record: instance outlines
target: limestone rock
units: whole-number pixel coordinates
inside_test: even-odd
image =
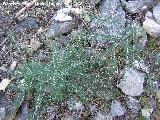
[[[83,104],[79,101],[76,100],[72,98],[73,99],[69,99],[67,102],[68,107],[71,112],[72,110],[75,111],[80,111],[84,109],[84,108]]]
[[[148,40],[147,38],[147,34],[144,30],[142,26],[136,21],[132,21],[134,22],[132,23],[134,28],[135,28],[135,46],[136,46],[141,49],[144,49],[146,44]]]
[[[145,63],[143,60],[138,60],[140,61],[136,60],[133,62],[133,66],[138,70],[141,70],[147,73],[149,73],[149,68]]]
[[[116,100],[113,100],[111,106],[111,111],[112,117],[119,116],[125,115],[124,114],[126,111],[122,106],[120,102]]]
[[[160,24],[156,23],[157,22],[151,19],[147,18],[143,23],[143,27],[145,31],[153,37],[157,38],[160,37]]]
[[[139,111],[141,107],[140,104],[140,102],[134,98],[130,96],[127,98],[127,106],[131,111],[135,113]]]
[[[24,30],[36,30],[40,27],[39,26],[37,22],[34,18],[31,17],[24,20],[25,21],[20,22],[17,24],[16,25],[14,28],[14,32],[17,33],[22,32]]]
[[[64,21],[57,21],[53,18],[57,17],[55,16],[52,18],[53,20],[50,27],[49,26],[49,30],[48,30],[46,35],[48,38],[53,36],[57,36],[70,32],[74,29],[78,27],[78,21],[75,19]]]
[[[155,6],[154,6],[153,10],[153,14],[155,18],[157,23],[160,24],[160,3],[158,4]]]
[[[122,91],[124,94],[132,96],[140,96],[143,91],[144,75],[139,72],[138,71],[133,69],[134,68],[126,68],[125,73],[122,80],[121,81],[118,86]]]
[[[112,114],[98,112],[94,120],[112,120],[113,119],[111,115]]]
[[[5,107],[0,107],[0,120],[4,120],[5,118]]]
[[[19,111],[17,116],[16,116],[15,120],[27,120],[28,119],[29,109],[28,105],[30,105],[26,102],[24,102],[21,107],[20,111]]]
[[[149,8],[155,4],[156,0],[129,0],[127,3],[126,0],[122,0],[122,2],[124,5],[127,11],[132,14],[138,13]]]
[[[141,109],[142,115],[143,116],[147,118],[149,118],[151,114],[153,111],[153,109]]]
[[[125,17],[125,13],[122,8],[120,3],[119,0],[103,0],[100,6],[100,15],[96,18],[92,20],[91,24],[90,24],[92,29],[95,29],[95,34],[99,33],[98,34],[98,36],[96,37],[98,41],[105,41],[101,39],[104,39],[99,37],[99,36],[105,35],[109,35],[113,37],[120,38],[122,37],[122,33],[124,32],[125,28],[125,21],[126,21]]]
[[[36,50],[42,46],[42,43],[37,40],[33,38],[33,39],[30,40],[30,47],[34,50]]]
[[[148,11],[147,11],[145,15],[145,19],[149,18],[154,20],[154,17],[152,12]]]

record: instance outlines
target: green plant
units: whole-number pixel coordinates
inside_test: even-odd
[[[50,62],[46,63],[39,62],[35,61],[30,61],[29,63],[25,63],[19,66],[19,67],[16,71],[16,76],[20,76],[22,78],[19,83],[15,83],[16,87],[13,87],[17,94],[17,101],[21,100],[22,101],[20,93],[25,93],[26,95],[23,94],[23,99],[27,99],[28,97],[32,97],[32,111],[30,115],[30,119],[38,119],[39,111],[42,105],[49,101],[61,101],[66,99],[75,94],[78,95],[80,99],[86,101],[87,99],[95,96],[103,99],[107,96],[116,97],[122,93],[113,85],[115,71],[120,60],[125,61],[133,50],[130,45],[130,37],[132,36],[132,32],[126,34],[128,35],[124,37],[124,44],[126,39],[128,42],[122,46],[117,45],[116,39],[108,35],[102,35],[102,38],[112,40],[112,44],[107,46],[103,48],[94,48],[89,52],[87,52],[86,44],[92,41],[96,36],[91,32],[83,31],[80,35],[74,34],[70,36],[70,41],[66,46],[64,51],[60,50],[59,49],[56,41],[53,41],[53,44],[51,45],[52,53],[52,58]],[[122,57],[118,57],[121,51],[122,49]]]
[[[90,56],[88,55],[83,47],[83,39],[86,40],[82,34],[81,38],[73,39],[77,41],[71,41],[67,46],[64,52],[59,51],[56,42],[53,42],[52,47],[52,53],[53,51],[52,60],[48,63],[43,63],[34,61],[20,65],[17,71],[16,70],[16,75],[21,76],[23,82],[19,82],[16,89],[17,93],[26,93],[26,97],[31,95],[33,98],[33,111],[35,111],[31,116],[37,116],[37,112],[43,103],[43,98],[47,98],[48,100],[61,101],[67,98],[71,95],[76,94],[80,96],[80,99],[84,100],[90,97],[95,96],[106,93],[112,94],[112,85],[111,81],[113,76],[116,65],[116,60],[111,52],[113,51],[112,47],[106,51],[101,52],[94,50],[98,54]]]

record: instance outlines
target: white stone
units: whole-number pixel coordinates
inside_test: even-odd
[[[158,4],[155,6],[154,6],[153,10],[153,14],[155,18],[157,23],[160,24],[160,3]]]
[[[154,20],[147,18],[143,23],[143,27],[145,31],[153,37],[157,38],[160,37],[160,24],[156,23]]]
[[[140,96],[143,91],[144,75],[139,72],[138,71],[133,69],[134,68],[126,68],[125,71],[125,73],[122,80],[121,81],[118,86],[122,91],[124,94],[132,96]]]
[[[115,100],[113,100],[111,106],[111,111],[112,117],[119,116],[125,115],[124,114],[126,111],[126,109],[122,107],[121,103],[119,101]]]

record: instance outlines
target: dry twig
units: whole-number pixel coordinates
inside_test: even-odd
[[[26,9],[28,9],[29,8],[37,2],[40,0],[34,0],[28,3],[27,4],[27,5],[18,12],[16,13],[15,18],[16,18],[22,14],[22,13],[26,11]]]

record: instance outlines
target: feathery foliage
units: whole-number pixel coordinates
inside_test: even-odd
[[[59,49],[56,41],[53,41],[51,46],[52,52],[52,57],[51,62],[45,63],[34,61],[20,65],[18,69],[17,69],[15,73],[22,78],[19,83],[16,84],[17,88],[16,89],[17,101],[22,99],[20,93],[26,93],[25,98],[32,97],[32,106],[33,110],[30,115],[30,119],[38,119],[38,113],[42,105],[49,101],[60,101],[64,100],[68,98],[72,95],[78,95],[80,99],[86,101],[87,99],[95,96],[103,99],[107,96],[114,97],[119,96],[120,92],[113,84],[114,76],[116,68],[120,60],[125,61],[125,55],[126,51],[131,53],[131,49],[129,49],[129,44],[124,44],[124,46],[118,46],[116,41],[113,40],[115,39],[107,35],[103,37],[111,41],[112,39],[112,43],[106,47],[102,48],[92,48],[89,52],[88,50],[87,43],[92,41],[97,36],[92,33],[84,31],[79,35],[72,35],[70,40],[63,51]],[[130,36],[132,32],[124,36],[124,40],[129,40]],[[122,48],[123,53],[122,58],[119,52]]]

